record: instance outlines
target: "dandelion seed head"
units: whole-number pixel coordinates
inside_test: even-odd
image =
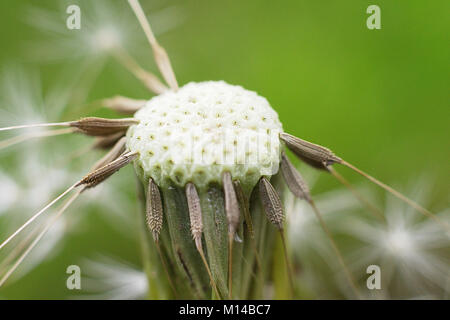
[[[272,109],[267,100],[256,93],[221,81],[208,81],[210,82],[189,83],[176,92],[170,91],[151,99],[134,117],[141,122],[129,128],[127,144],[130,150],[140,154],[138,161],[138,171],[144,174],[146,180],[151,176],[159,186],[170,182],[183,187],[189,181],[200,187],[216,182],[220,184],[223,172],[229,171],[234,179],[239,179],[245,184],[254,186],[261,176],[274,174],[278,171],[281,147],[278,136],[282,129],[277,113]]]

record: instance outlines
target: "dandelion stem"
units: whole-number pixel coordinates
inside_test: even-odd
[[[82,190],[93,187],[102,182],[131,161],[137,156],[137,153],[130,153],[124,154],[115,160],[113,159],[115,154],[123,147],[124,139],[121,139],[111,151],[95,164],[91,172],[86,176],[72,185],[29,219],[10,236],[0,244],[0,250],[7,244],[25,228],[54,204],[75,188],[79,186],[83,186]]]

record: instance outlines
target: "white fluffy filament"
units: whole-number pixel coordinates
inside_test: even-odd
[[[45,226],[30,245],[22,254],[12,266],[0,280],[0,288],[4,284],[11,275],[23,261],[31,251],[37,244],[50,228],[63,213],[70,205],[81,193],[84,189],[80,189],[70,198],[66,202],[49,222]]]
[[[67,189],[61,194],[53,200],[38,212],[30,218],[10,236],[0,244],[0,250],[14,238],[24,229],[37,218],[53,205],[76,187],[76,184],[73,184],[72,186]]]

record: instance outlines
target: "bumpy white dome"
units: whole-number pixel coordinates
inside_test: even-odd
[[[201,189],[214,181],[220,183],[223,171],[229,171],[234,179],[239,179],[246,187],[252,187],[262,175],[272,175],[278,171],[280,156],[280,148],[279,133],[283,130],[277,114],[271,107],[266,99],[241,87],[228,84],[222,81],[207,81],[209,82],[190,83],[181,88],[177,92],[169,91],[153,98],[140,110],[134,115],[141,122],[129,128],[127,135],[127,145],[130,150],[139,152],[139,156],[135,162],[136,171],[144,179],[153,178],[158,185],[165,186],[172,184],[183,186],[188,182],[192,182]]]

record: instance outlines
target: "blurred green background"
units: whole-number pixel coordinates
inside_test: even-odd
[[[180,85],[191,81],[220,80],[241,85],[266,97],[278,113],[286,131],[300,137],[329,147],[347,160],[388,183],[405,187],[423,174],[431,179],[431,196],[428,206],[435,213],[448,207],[449,155],[449,120],[450,2],[445,0],[421,1],[304,1],[273,1],[251,0],[213,1],[209,0],[149,1],[141,0],[145,12],[168,6],[177,6],[185,18],[179,26],[159,36],[160,43],[167,49]],[[77,233],[70,235],[60,255],[46,260],[22,278],[0,290],[0,298],[64,298],[78,294],[65,288],[65,267],[97,252],[115,256],[135,264],[140,265],[139,246],[135,240],[125,237],[96,215],[85,215]],[[45,91],[66,71],[65,77],[70,78],[72,70],[77,70],[79,61],[60,61],[51,64],[29,59],[30,53],[23,44],[46,37],[24,21],[24,9],[29,5],[58,10],[57,1],[23,1],[8,0],[0,2],[0,66],[13,62],[36,68],[41,72]],[[86,102],[119,94],[139,98],[151,97],[143,86],[113,60],[108,60],[106,66],[92,85]],[[381,30],[368,30],[366,8],[373,3],[381,7]],[[133,203],[135,183],[130,167],[113,180],[126,179],[126,184],[121,189]],[[150,49],[143,44],[141,52],[131,52],[143,65],[156,72]],[[315,191],[329,190],[339,185],[330,177],[322,174]],[[362,178],[347,170],[341,169],[352,182],[360,182]],[[101,113],[85,108],[75,116]],[[16,170],[4,157],[2,169]],[[78,4],[82,10],[87,1],[69,1]],[[145,41],[143,33],[138,29],[138,37]],[[86,141],[79,137],[76,143]],[[65,118],[72,113],[66,111]],[[116,1],[110,1],[112,7]]]

